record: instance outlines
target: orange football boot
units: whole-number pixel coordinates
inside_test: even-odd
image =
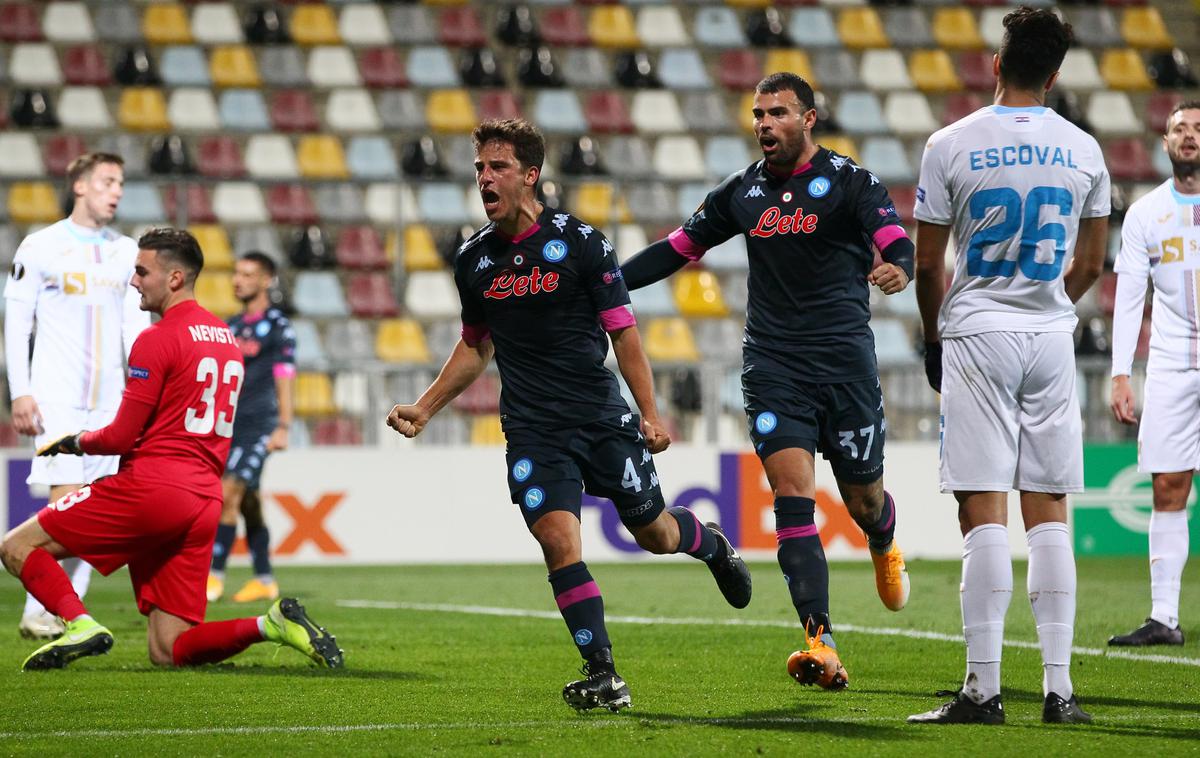
[[[792,653],[787,662],[787,669],[790,676],[801,685],[810,685],[815,684],[826,690],[842,690],[848,687],[848,674],[841,662],[835,648],[829,646],[822,642],[823,627],[819,626],[814,637],[806,634],[808,649]]]
[[[882,602],[889,610],[898,611],[904,608],[909,596],[910,585],[903,554],[894,540],[888,553],[880,554],[870,551],[874,566],[877,591]]]

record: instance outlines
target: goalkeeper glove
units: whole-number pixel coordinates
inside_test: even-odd
[[[39,456],[51,456],[59,454],[83,455],[84,453],[80,446],[79,442],[82,432],[63,436],[45,445],[38,449],[36,454]]]
[[[941,393],[942,375],[942,347],[939,340],[938,342],[925,342],[924,364],[926,377],[931,387],[937,392]]]

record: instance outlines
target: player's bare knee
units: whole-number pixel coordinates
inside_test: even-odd
[[[654,554],[670,554],[677,551],[679,539],[677,532],[674,536],[666,529],[656,522],[635,531],[633,535],[637,544],[644,550]]]

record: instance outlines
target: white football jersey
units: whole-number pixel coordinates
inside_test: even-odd
[[[1105,217],[1110,213],[1110,179],[1096,140],[1048,108],[988,106],[933,134],[923,156],[914,215],[918,220],[951,226],[956,253],[954,276],[939,314],[939,335],[945,338],[992,331],[1073,331],[1076,323],[1075,309],[1064,289],[1063,274],[1074,252],[1080,218]]]
[[[1200,195],[1181,195],[1169,179],[1128,207],[1122,229],[1122,243],[1115,267],[1120,278],[1132,277],[1140,286],[1130,292],[1137,294],[1132,321],[1140,321],[1146,279],[1154,281],[1148,371],[1200,369],[1200,203]],[[1113,361],[1114,374],[1129,374],[1136,346],[1137,325],[1130,323],[1127,329],[1114,328]],[[1118,311],[1125,310],[1119,302]]]
[[[111,229],[94,230],[81,227],[65,219],[27,236],[18,248],[3,295],[9,301],[20,301],[33,305],[36,330],[30,375],[30,391],[39,404],[54,404],[87,409],[114,409],[119,405],[124,385],[127,347],[150,322],[149,313],[139,310],[140,295],[130,285],[137,252],[136,241]]]

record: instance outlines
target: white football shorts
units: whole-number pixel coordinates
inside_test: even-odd
[[[990,332],[943,339],[942,426],[940,478],[942,491],[1009,491],[1013,489],[1049,493],[1083,492],[1082,422],[1077,394],[1073,336],[1064,332]]]
[[[119,456],[91,456],[56,455],[47,457],[34,457],[27,483],[33,487],[47,487],[68,484],[88,484],[101,477],[116,473],[119,462]],[[81,431],[101,429],[115,418],[115,409],[97,409],[91,410],[70,406],[39,403],[44,433],[35,437],[35,450],[67,434]]]
[[[1148,374],[1145,385],[1143,412],[1138,431],[1138,470],[1144,473],[1167,473],[1194,470],[1200,465],[1200,371],[1161,371]]]

